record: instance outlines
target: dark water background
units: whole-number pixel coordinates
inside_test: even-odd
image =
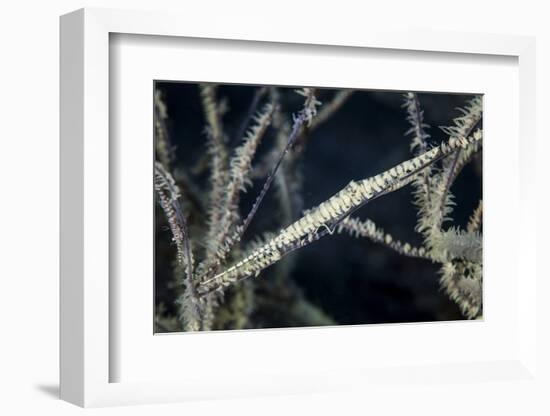
[[[318,306],[340,324],[407,322],[463,319],[457,307],[438,287],[438,266],[425,260],[406,257],[366,239],[356,239],[344,234],[327,237],[300,250],[295,254],[296,264],[291,276],[310,302]],[[357,91],[332,118],[312,133],[302,157],[300,167],[303,178],[302,195],[304,209],[311,208],[336,193],[351,180],[365,179],[411,157],[409,146],[410,138],[403,135],[409,128],[403,107],[403,92],[377,91]],[[204,119],[197,84],[168,82],[157,82],[155,87],[162,91],[169,115],[168,127],[175,150],[177,165],[187,169],[195,164],[205,153]],[[396,238],[414,244],[421,243],[420,235],[415,232],[416,212],[412,202],[411,187],[407,187],[369,203],[354,215],[368,217]],[[438,127],[448,125],[460,114],[455,108],[464,106],[470,95],[431,93],[418,93],[419,100],[424,110],[424,121],[432,126],[428,131],[431,136],[430,143],[437,144],[446,137]],[[457,204],[453,216],[455,225],[464,226],[482,195],[481,155],[477,155],[473,163],[464,169],[452,188]],[[170,312],[174,298],[171,288],[171,269],[174,253],[168,242],[168,231],[157,228],[155,295],[157,304],[164,303]],[[234,137],[250,104],[256,87],[235,85],[219,86],[218,96],[227,99],[229,111],[224,118],[225,128],[233,147],[241,142]],[[263,231],[275,231],[280,228],[278,207],[271,191],[247,233],[248,239]],[[289,89],[283,93],[283,111],[288,114],[300,110],[303,99]],[[247,212],[263,180],[243,197],[241,207]],[[267,134],[262,143],[257,160],[273,145],[273,134]],[[327,100],[335,91],[323,89],[319,96],[321,101]],[[203,189],[207,189],[206,179],[199,174],[194,180]],[[275,316],[271,322],[262,322],[264,327],[281,325]]]

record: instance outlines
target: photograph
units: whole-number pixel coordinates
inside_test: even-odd
[[[154,80],[151,105],[154,128],[153,190],[154,196],[154,333],[410,323],[483,319],[483,196],[482,177],[483,95],[473,93],[344,89],[313,86],[255,85]]]
[[[89,0],[85,2],[23,0],[5,3],[2,14],[4,115],[2,259],[4,334],[0,366],[4,381],[0,415],[82,415],[82,409],[96,409],[93,416],[141,416],[156,412],[205,416],[374,414],[379,415],[550,415],[550,308],[546,234],[550,234],[547,158],[550,150],[545,114],[550,114],[550,25],[541,1],[498,5],[470,0],[447,7],[436,1],[331,2],[173,1]]]

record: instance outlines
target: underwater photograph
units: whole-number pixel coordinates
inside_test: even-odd
[[[152,107],[154,126],[155,273],[154,277],[155,333],[471,320],[483,318],[482,199],[482,145],[483,97],[473,94],[341,89],[318,87],[196,83],[155,80]]]

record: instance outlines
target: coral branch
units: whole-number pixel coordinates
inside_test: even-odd
[[[220,107],[216,98],[216,86],[207,84],[203,84],[199,86],[201,101],[207,125],[206,129],[207,141],[207,153],[210,158],[210,163],[211,171],[210,175],[211,189],[209,195],[208,228],[206,240],[211,241],[218,235],[221,227],[220,221],[224,213],[223,208],[224,189],[228,181],[228,155],[224,138]]]
[[[411,141],[410,148],[413,154],[416,155],[423,153],[428,149],[428,144],[427,140],[431,136],[425,132],[425,128],[429,128],[428,124],[424,123],[424,117],[417,94],[410,92],[404,95],[405,99],[403,106],[407,111],[407,120],[412,127],[404,134],[413,136]],[[424,170],[423,174],[416,177],[414,181],[414,202],[417,207],[428,206],[431,204],[431,195],[430,197],[432,168],[429,167]]]
[[[295,117],[293,127],[287,142],[266,180],[259,195],[256,199],[239,232],[240,236],[241,237],[247,229],[271,185],[283,160],[293,145],[304,124],[310,126],[317,112],[316,107],[321,104],[315,97],[313,89],[305,88],[296,92],[305,97],[306,97],[303,110]]]
[[[482,305],[482,267],[478,264],[460,260],[446,263],[442,266],[440,283],[449,297],[458,304],[462,312],[467,318],[472,319],[481,315]]]
[[[281,231],[276,237],[253,253],[225,271],[202,282],[199,288],[199,293],[204,294],[231,284],[249,276],[257,274],[265,268],[281,259],[286,254],[297,246],[302,246],[313,240],[320,229],[325,228],[329,233],[333,232],[337,224],[353,212],[367,203],[386,193],[388,189],[396,190],[408,183],[407,179],[421,171],[425,167],[446,156],[474,142],[476,138],[453,138],[443,144],[376,176],[357,182],[351,182],[338,193],[307,213],[300,219]]]
[[[428,149],[427,139],[431,136],[425,132],[425,128],[429,128],[429,125],[424,123],[424,114],[422,109],[421,109],[417,94],[410,92],[404,94],[405,101],[403,105],[407,112],[407,121],[410,123],[411,127],[404,135],[413,135],[410,147],[413,154],[420,154],[424,152]]]
[[[243,223],[242,228],[240,232],[241,237],[247,229],[251,222],[270,187],[285,156],[291,148],[305,120],[306,119],[301,115],[295,118],[294,124],[286,145],[282,151],[267,178],[249,213]]]
[[[168,133],[168,130],[166,126],[166,121],[168,117],[167,113],[167,109],[162,97],[161,91],[156,90],[154,96],[155,127],[155,147],[158,160],[168,169],[170,168],[173,156],[173,150]]]
[[[236,238],[228,239],[231,228],[239,218],[238,205],[240,192],[246,190],[246,185],[250,183],[249,175],[251,168],[252,159],[265,132],[270,124],[272,116],[274,110],[272,104],[267,104],[261,112],[256,116],[255,120],[256,124],[250,129],[241,146],[236,149],[230,163],[229,181],[223,192],[224,196],[219,209],[219,216],[218,226],[215,232],[209,233],[208,238],[205,242],[207,246],[207,250],[206,261],[201,265],[199,274],[203,275],[205,271],[209,270],[223,260],[233,244],[240,239]]]
[[[434,248],[430,254],[437,261],[443,263],[448,262],[454,259],[459,258],[476,263],[482,263],[482,244],[481,235],[476,231],[471,232],[465,231],[452,227],[447,230],[437,233],[431,241]]]
[[[261,87],[256,90],[251,103],[247,112],[239,128],[235,137],[237,140],[241,140],[241,138],[245,135],[247,127],[248,127],[254,115],[257,111],[259,103],[263,97],[267,92],[267,87]]]
[[[331,100],[323,104],[317,115],[314,119],[309,129],[311,131],[317,128],[324,123],[334,115],[347,101],[351,96],[353,94],[353,90],[342,90],[337,92]]]
[[[216,85],[202,84],[200,87],[200,94],[207,124],[211,130],[211,134],[215,142],[219,145],[223,140],[223,131],[220,106],[216,99]]]
[[[447,127],[441,127],[441,130],[453,137],[468,137],[474,130],[474,129],[481,120],[482,114],[482,102],[480,97],[474,97],[464,109],[459,109],[464,115],[453,120],[455,125]],[[441,179],[443,183],[442,190],[439,201],[439,210],[440,214],[434,224],[436,228],[440,228],[443,222],[447,219],[447,215],[452,211],[452,199],[449,195],[450,188],[457,174],[458,163],[461,158],[462,149],[460,149],[443,168]],[[475,133],[481,135],[480,129]]]
[[[483,204],[482,200],[480,200],[477,207],[472,214],[467,225],[467,230],[468,232],[472,232],[479,231],[481,227],[483,211]]]
[[[182,317],[187,328],[191,330],[198,330],[200,327],[201,316],[197,294],[193,279],[193,259],[188,230],[187,223],[178,201],[180,194],[173,178],[164,168],[161,163],[155,162],[155,189],[159,198],[159,202],[167,218],[177,250],[177,258],[179,265],[185,269],[186,276],[182,279],[185,286],[183,298],[180,302],[182,306]]]
[[[432,260],[427,254],[425,249],[422,247],[417,247],[413,246],[408,243],[404,243],[396,239],[391,235],[387,233],[376,225],[372,220],[368,219],[363,221],[357,218],[346,217],[336,228],[336,232],[341,233],[345,232],[354,237],[362,237],[367,238],[377,243],[385,246],[395,251],[400,254],[412,257],[422,258]]]

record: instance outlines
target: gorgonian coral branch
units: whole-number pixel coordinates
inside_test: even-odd
[[[207,153],[210,163],[210,181],[211,187],[209,195],[208,224],[208,230],[206,236],[206,241],[211,241],[215,236],[219,234],[220,226],[220,222],[223,215],[223,202],[225,187],[228,180],[228,157],[223,130],[222,121],[222,113],[216,97],[216,85],[202,84],[199,88],[203,110],[206,121]]]
[[[446,263],[442,265],[440,283],[449,297],[458,304],[462,312],[467,318],[472,319],[481,315],[482,307],[482,265],[462,260],[455,261]]]
[[[292,151],[290,151],[284,156],[282,166],[275,176],[275,182],[277,195],[279,199],[283,213],[282,223],[287,224],[296,218],[303,210],[303,199],[301,193],[303,180],[298,162],[299,157],[296,146],[292,146]],[[292,128],[290,121],[284,115],[280,109],[282,107],[278,106],[274,114],[273,125],[276,131],[275,148],[273,160],[268,166],[273,166],[277,158],[284,152],[285,148],[290,146],[288,143]],[[279,97],[276,89],[271,90],[271,97],[275,102],[279,102]]]
[[[452,162],[445,165],[440,171],[435,173],[431,178],[430,185],[430,201],[426,200],[424,204],[419,206],[418,223],[416,229],[423,234],[426,241],[427,246],[431,249],[435,247],[431,241],[436,234],[440,232],[442,223],[449,218],[454,206],[453,197],[450,191],[450,187],[457,173],[457,169],[462,166],[458,162],[460,158],[455,157],[463,152],[468,152],[468,148],[478,146],[482,139],[482,131],[478,130],[470,137],[474,139],[470,145],[464,147],[451,156]]]
[[[483,109],[481,96],[477,96],[470,100],[469,100],[464,108],[458,108],[457,110],[462,113],[462,115],[453,119],[453,125],[449,126],[442,126],[439,128],[450,137],[461,137],[470,135],[473,130],[480,121]]]
[[[173,155],[173,151],[166,125],[166,121],[168,117],[166,106],[162,98],[161,90],[156,90],[154,95],[155,129],[155,147],[158,160],[167,168],[169,168],[171,164]]]
[[[178,202],[180,195],[179,190],[172,176],[166,171],[161,163],[155,162],[155,169],[154,185],[159,199],[159,203],[166,215],[173,237],[173,241],[176,245],[177,249],[177,256],[179,263],[187,267],[187,271],[188,279],[192,279],[193,260],[192,258],[186,221]]]
[[[351,96],[353,94],[353,90],[342,90],[337,92],[331,100],[323,103],[323,105],[309,127],[310,131],[315,129],[332,117],[347,101]]]
[[[251,163],[259,144],[271,122],[274,110],[272,104],[268,104],[257,114],[248,116],[242,127],[244,131],[250,121],[257,123],[252,126],[244,138],[242,145],[237,148],[229,164],[229,173],[226,178],[218,183],[214,182],[214,187],[212,193],[211,209],[214,214],[208,228],[205,242],[206,248],[206,258],[199,266],[197,271],[200,279],[204,278],[206,274],[220,265],[233,246],[240,240],[239,228],[230,236],[231,229],[239,219],[239,193],[246,190],[246,186],[250,184],[250,175]],[[203,307],[204,315],[202,324],[205,329],[210,329],[214,322],[215,318],[214,310],[218,307],[219,299],[215,296],[207,296]],[[263,94],[261,90],[256,95],[249,111],[254,112]],[[213,154],[213,163],[220,159],[217,155]]]
[[[479,153],[482,148],[482,141],[479,141],[462,150],[458,155],[455,166],[454,171],[453,177],[450,179],[452,184],[456,178],[460,173],[464,167],[472,161],[475,156]],[[478,129],[476,134],[480,134],[483,135],[483,131],[480,129]]]
[[[477,207],[476,208],[470,217],[467,226],[467,230],[468,232],[472,232],[479,231],[481,227],[483,211],[483,204],[482,200],[480,200]]]
[[[275,141],[274,148],[264,156],[260,163],[256,166],[251,174],[255,178],[266,178],[272,173],[277,162],[280,158],[282,162],[278,171],[276,172],[274,181],[276,194],[280,204],[282,216],[283,224],[289,224],[302,210],[303,204],[301,193],[302,178],[300,172],[300,167],[298,164],[298,148],[296,145],[297,139],[292,138],[292,131],[293,123],[283,114],[282,109],[280,95],[277,88],[270,88],[269,92],[271,100],[275,107],[272,124],[275,134]]]
[[[313,89],[305,88],[304,89],[295,91],[299,94],[305,97],[305,101],[303,109],[294,118],[294,122],[292,130],[284,147],[267,178],[261,191],[256,199],[239,232],[241,236],[244,234],[257,211],[272,183],[275,178],[281,164],[287,154],[292,147],[304,124],[309,126],[313,121],[313,119],[317,113],[317,106],[322,105],[315,97]]]
[[[159,199],[159,203],[165,214],[172,234],[172,239],[176,246],[177,252],[177,259],[180,267],[184,270],[185,276],[181,281],[185,286],[183,298],[180,302],[182,306],[182,318],[187,329],[192,330],[197,330],[200,328],[201,316],[198,298],[195,286],[193,280],[193,270],[194,264],[187,224],[178,200],[180,196],[179,190],[172,176],[166,171],[161,163],[155,162],[155,168],[154,185]]]
[[[275,178],[278,170],[285,156],[292,146],[305,119],[304,117],[298,116],[295,120],[292,130],[288,139],[287,143],[273,166],[271,171],[267,177],[265,182],[250,211],[243,223],[240,233],[242,235],[247,229],[258,210],[273,181]]]
[[[407,110],[407,115],[406,119],[411,126],[409,130],[404,135],[412,135],[410,147],[413,154],[419,154],[425,152],[428,148],[427,140],[431,136],[424,131],[431,126],[425,123],[424,122],[424,113],[420,106],[420,102],[416,93],[409,92],[403,95],[405,100],[402,106]]]
[[[320,229],[325,229],[331,234],[340,221],[365,204],[386,193],[388,189],[396,190],[408,183],[407,179],[421,171],[425,167],[458,150],[467,146],[480,138],[473,136],[469,138],[462,137],[458,138],[452,137],[446,142],[414,158],[404,162],[387,171],[373,177],[356,182],[352,181],[338,193],[307,213],[300,219],[284,229],[273,239],[236,264],[225,271],[202,282],[199,288],[199,293],[204,294],[231,284],[244,278],[257,274],[265,268],[281,259],[286,254],[297,247],[301,247],[314,239]]]
[[[424,122],[424,114],[419,101],[417,94],[410,92],[404,95],[405,101],[403,105],[406,109],[407,113],[407,120],[411,126],[405,135],[412,135],[410,148],[414,156],[424,152],[428,149],[428,143],[427,141],[431,136],[424,131],[430,126]],[[430,198],[432,167],[430,166],[423,171],[422,175],[416,176],[413,182],[414,188],[414,204],[420,208],[431,204]]]
[[[481,313],[482,301],[482,243],[476,218],[472,219],[472,225],[465,231],[455,228],[442,231],[442,225],[453,211],[454,199],[450,189],[461,170],[482,147],[482,129],[476,129],[482,118],[482,104],[481,97],[475,97],[461,111],[463,115],[454,120],[454,125],[441,129],[452,138],[473,136],[476,140],[454,153],[451,157],[444,159],[441,168],[430,174],[430,180],[427,193],[417,192],[415,201],[419,209],[419,217],[417,228],[424,236],[425,245],[431,258],[442,264],[440,284],[450,298],[457,303],[466,317],[475,318]],[[482,220],[479,216],[479,227]]]
[[[208,242],[219,232],[220,226],[220,221],[223,215],[223,209],[224,189],[228,181],[228,177],[226,167],[227,163],[225,151],[224,147],[219,144],[214,137],[211,128],[206,128],[207,142],[207,153],[210,158],[210,184],[211,188],[209,193],[208,224],[208,229],[206,239]]]
[[[267,87],[259,87],[255,92],[252,101],[244,118],[236,134],[235,139],[240,140],[246,134],[246,130],[253,118],[256,113],[261,100],[266,93],[267,93],[268,89]]]
[[[215,142],[219,143],[223,141],[223,130],[221,116],[222,112],[216,98],[216,85],[202,84],[199,86],[202,105],[208,127],[211,129],[211,134]]]
[[[476,231],[471,232],[457,229],[455,226],[436,234],[431,242],[437,249],[430,253],[436,261],[443,263],[448,262],[454,259],[459,258],[476,263],[482,263],[482,239],[480,234]]]
[[[163,99],[162,94],[160,90],[156,90],[154,96],[155,143],[156,159],[163,165],[166,170],[173,172],[174,176],[177,181],[181,195],[180,201],[183,203],[190,202],[197,208],[202,209],[203,203],[199,190],[189,177],[186,171],[180,168],[176,169],[172,169],[174,154],[174,150],[167,126],[168,114],[168,109],[166,104]]]
[[[303,125],[311,124],[313,118],[316,114],[317,108],[321,104],[315,97],[313,88],[304,88],[295,92],[305,97],[303,109],[295,116],[293,128],[285,146],[275,163],[251,209],[241,226],[237,226],[232,235],[228,234],[230,228],[239,218],[234,214],[238,212],[238,191],[244,189],[245,180],[241,178],[240,171],[244,179],[246,171],[246,181],[250,181],[249,176],[251,158],[255,151],[259,141],[272,119],[275,109],[271,104],[266,105],[264,112],[257,117],[257,125],[251,132],[244,144],[236,150],[236,155],[231,163],[234,181],[229,183],[226,202],[223,206],[224,210],[220,222],[221,226],[215,238],[213,248],[209,251],[215,255],[213,260],[209,258],[199,267],[199,273],[203,280],[208,278],[216,271],[215,267],[221,263],[234,244],[241,240],[242,236],[251,222],[271,185],[284,158],[292,146]],[[248,162],[244,171],[243,161]]]
[[[302,117],[304,122],[307,127],[311,127],[314,119],[317,115],[317,107],[323,104],[319,101],[318,101],[315,95],[315,88],[303,88],[294,91],[305,98],[305,100],[303,108],[298,117]]]
[[[340,109],[351,96],[353,94],[353,90],[343,90],[337,92],[332,99],[324,103],[323,104],[319,111],[315,110],[314,117],[300,129],[296,142],[295,151],[295,156],[298,157],[302,154],[306,146],[306,144],[312,132],[329,119]],[[315,89],[307,88],[296,91],[302,95],[305,95],[315,93]],[[321,104],[318,100],[314,106]]]
[[[249,174],[251,169],[251,163],[262,138],[270,124],[273,111],[273,106],[268,103],[260,113],[254,118],[255,124],[249,131],[242,143],[235,151],[230,163],[229,177],[228,182],[223,191],[223,197],[221,203],[218,224],[215,235],[208,235],[206,262],[201,265],[201,274],[206,270],[210,269],[213,265],[218,264],[224,259],[232,244],[236,240],[229,242],[228,238],[231,228],[239,218],[239,193],[246,190],[246,186],[250,184]]]
[[[463,115],[453,120],[454,126],[441,127],[441,129],[451,137],[467,137],[473,132],[475,128],[481,120],[482,114],[482,102],[481,97],[475,97],[463,108],[457,109],[463,113]],[[452,212],[452,196],[449,195],[450,188],[458,173],[460,167],[459,162],[463,150],[459,150],[444,164],[441,177],[440,177],[444,184],[441,188],[443,190],[441,195],[439,204],[440,208],[440,215],[437,219],[438,221],[437,226],[440,227],[443,222],[447,219],[447,215]],[[480,129],[477,134],[481,134]]]
[[[376,225],[371,219],[362,220],[358,218],[348,217],[343,220],[340,223],[336,228],[336,233],[346,233],[354,237],[360,237],[367,238],[377,243],[385,246],[397,252],[397,253],[411,257],[425,258],[426,259],[432,260],[427,254],[425,248],[421,247],[415,247],[408,243],[404,243],[394,238],[391,234],[387,233],[381,228]]]

